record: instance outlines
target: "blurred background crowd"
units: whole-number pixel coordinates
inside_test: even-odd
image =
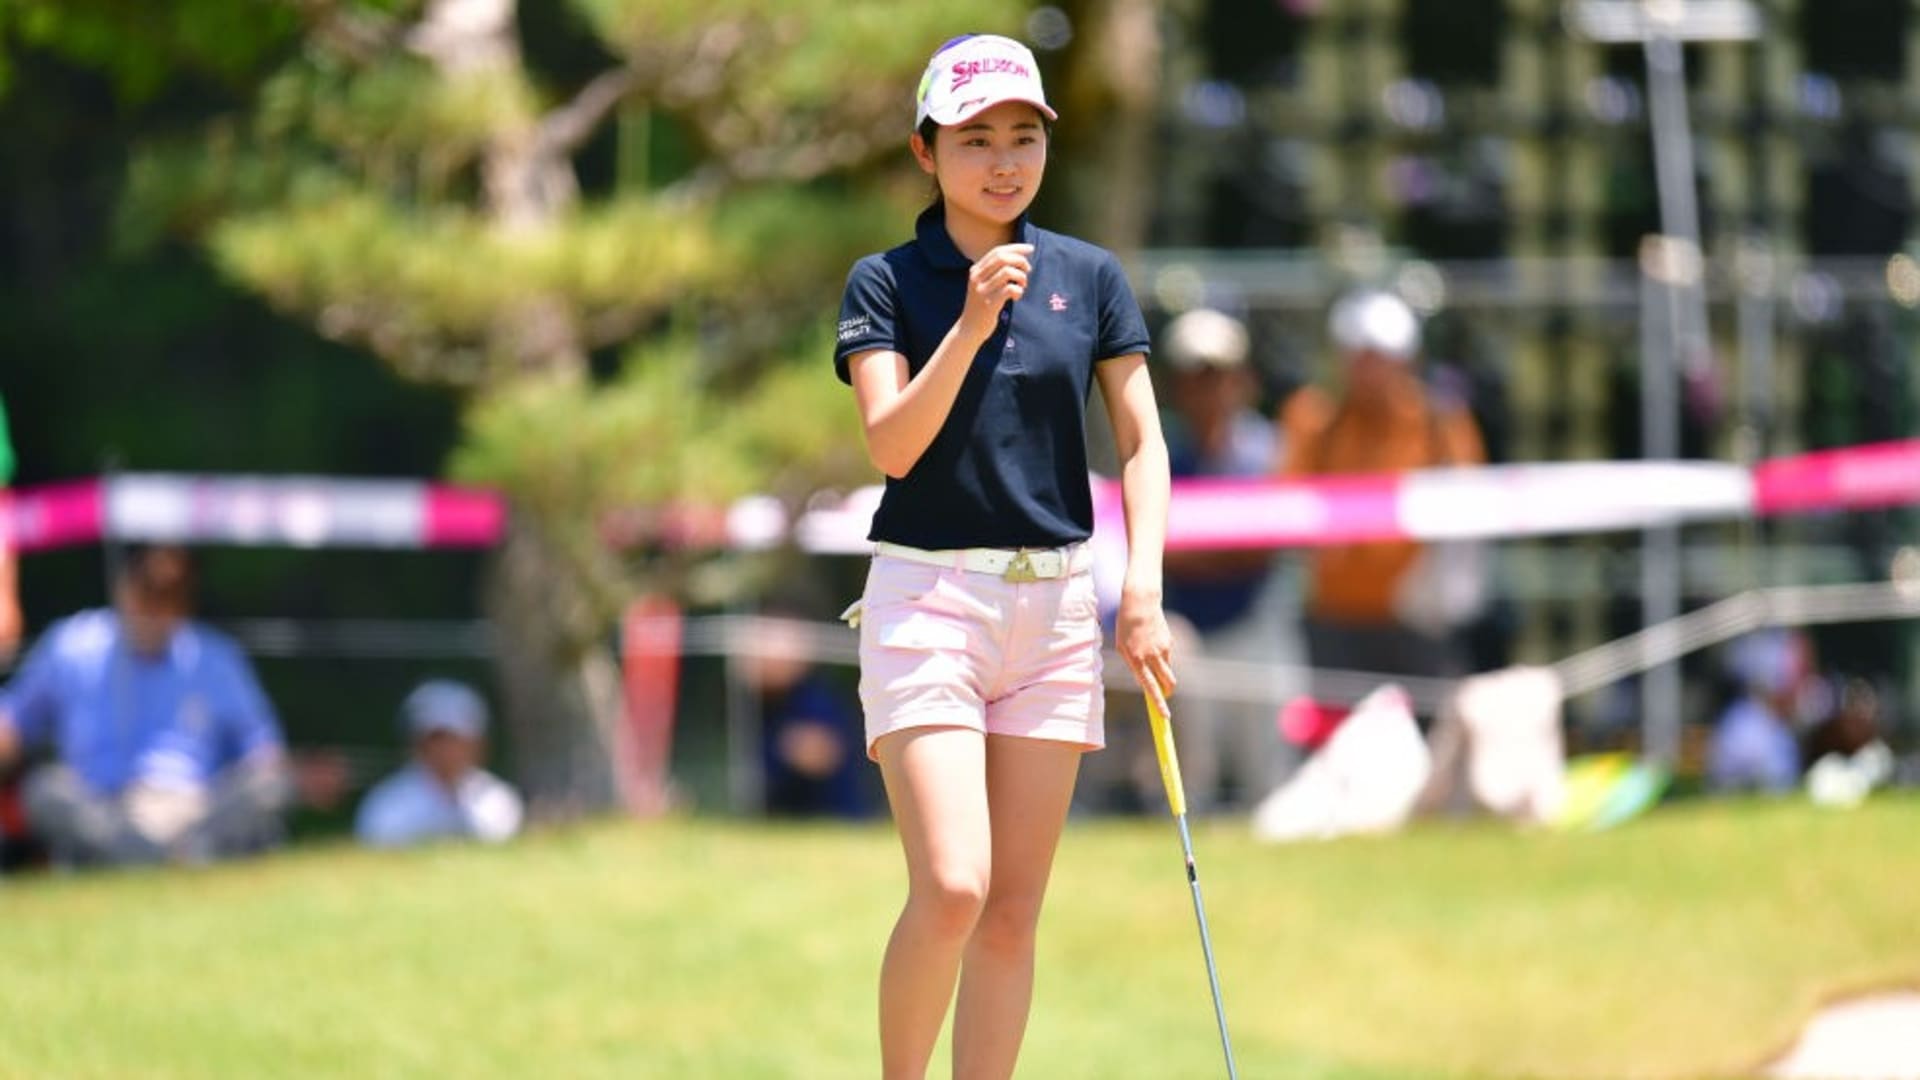
[[[89,0],[0,7],[0,478],[23,490],[80,478],[165,472],[447,478],[503,492],[511,513],[489,549],[375,550],[224,544],[184,549],[141,535],[4,555],[0,570],[0,827],[11,864],[199,861],[350,830],[371,844],[514,836],[521,824],[638,804],[628,775],[636,694],[665,692],[668,784],[646,804],[858,818],[882,811],[833,614],[858,592],[861,559],[726,545],[725,508],[754,495],[798,513],[871,483],[850,400],[826,369],[833,300],[851,258],[900,236],[924,193],[905,158],[907,93],[927,44],[965,28],[1010,32],[1034,44],[1063,113],[1037,218],[1119,251],[1148,314],[1176,477],[1273,480],[1498,464],[1680,457],[1738,463],[1916,435],[1916,21],[1906,0],[1755,0],[1750,35],[1701,31],[1680,50],[1691,131],[1680,157],[1696,210],[1706,330],[1696,352],[1673,356],[1641,316],[1663,218],[1646,47],[1581,34],[1575,8],[1541,0],[1123,0],[1053,4],[563,3],[182,0],[148,10]],[[1270,679],[1187,679],[1177,728],[1197,810],[1246,813],[1290,778],[1355,703],[1326,690],[1326,671],[1433,680],[1552,662],[1642,628],[1650,545],[1635,531],[1481,542],[1173,552],[1166,567],[1181,654]],[[1680,744],[1664,757],[1676,790],[1826,791],[1915,780],[1920,674],[1910,620],[1767,629],[1680,659]],[[1678,535],[1674,614],[1756,587],[1871,582],[1920,575],[1912,509],[1895,507],[1686,526]],[[1561,733],[1569,752],[1640,751],[1647,698],[1629,677],[1567,702]],[[1080,798],[1088,814],[1158,807],[1143,724],[1114,723],[1114,749],[1089,761]],[[637,676],[627,611],[638,596],[670,600],[685,649]],[[1660,379],[1673,383],[1678,441],[1648,430],[1642,399]],[[1860,773],[1810,775],[1819,761],[1873,750]]]

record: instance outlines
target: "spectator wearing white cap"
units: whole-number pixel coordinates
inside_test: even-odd
[[[433,679],[418,685],[402,703],[401,720],[412,747],[412,762],[374,787],[360,804],[355,832],[362,842],[375,847],[396,847],[443,840],[505,841],[519,833],[523,818],[523,800],[509,784],[482,768],[488,713],[485,701],[472,688],[453,680]]]
[[[1303,387],[1284,402],[1280,415],[1287,442],[1281,473],[1288,477],[1392,473],[1425,468],[1478,465],[1486,461],[1481,436],[1465,404],[1432,391],[1419,371],[1422,337],[1419,317],[1406,302],[1392,292],[1364,288],[1341,297],[1331,309],[1327,331],[1340,359],[1341,386],[1337,396],[1315,386]],[[1438,563],[1422,565],[1423,547],[1408,541],[1317,547],[1309,557],[1307,647],[1313,667],[1418,676],[1439,676],[1459,673],[1454,628],[1433,615],[1436,605],[1428,595]]]

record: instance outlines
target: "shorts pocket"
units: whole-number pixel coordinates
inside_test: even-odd
[[[942,567],[892,559],[876,558],[870,567],[860,604],[864,616],[871,619],[884,610],[913,604],[936,588],[944,571]]]
[[[1063,618],[1074,621],[1097,620],[1099,613],[1099,599],[1092,573],[1080,573],[1069,578],[1062,594],[1060,613]]]

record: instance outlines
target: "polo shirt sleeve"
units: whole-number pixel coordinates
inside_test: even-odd
[[[1142,313],[1119,261],[1109,252],[1100,264],[1098,286],[1100,295],[1097,360],[1106,360],[1137,353],[1143,355],[1150,352],[1151,344]]]
[[[859,260],[850,272],[843,298],[836,330],[835,367],[841,382],[852,384],[848,360],[854,355],[875,350],[885,350],[904,353],[897,336],[898,294],[892,269],[881,256],[873,255]]]
[[[24,743],[31,745],[49,742],[57,720],[60,666],[59,652],[64,624],[60,624],[42,637],[29,653],[12,679],[0,693],[0,725],[10,726]]]
[[[221,716],[223,748],[229,760],[237,761],[263,750],[284,749],[284,741],[276,713],[258,681],[250,664],[237,647],[223,641],[219,649],[222,680],[226,686]]]

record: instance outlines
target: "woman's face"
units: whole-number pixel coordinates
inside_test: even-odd
[[[957,125],[942,127],[930,149],[916,134],[912,146],[923,169],[936,177],[950,212],[957,211],[996,225],[1009,225],[1028,209],[1037,194],[1046,165],[1046,134],[1038,109],[1023,102],[1002,102]]]

